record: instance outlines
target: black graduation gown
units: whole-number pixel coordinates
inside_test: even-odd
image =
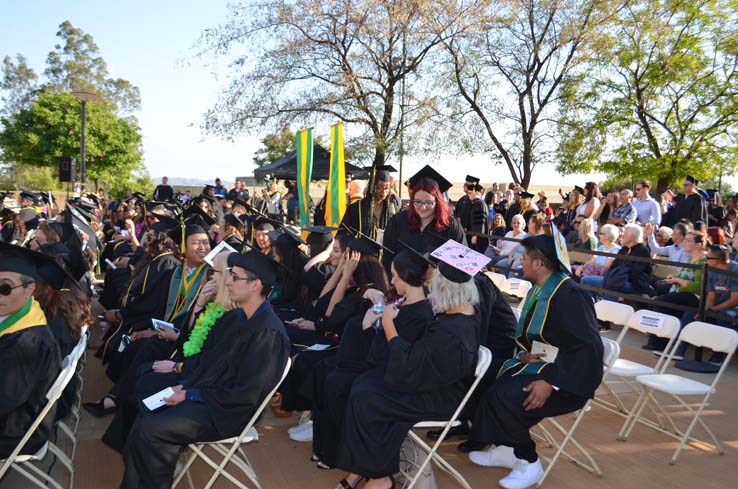
[[[493,386],[483,395],[475,414],[470,439],[487,444],[500,444],[515,448],[519,457],[526,453],[535,452],[535,445],[530,437],[528,430],[542,419],[574,411],[584,405],[587,399],[593,396],[602,379],[603,371],[603,347],[592,302],[573,280],[565,280],[549,302],[549,310],[543,330],[546,341],[559,348],[556,360],[534,375],[514,375],[519,369],[514,367],[500,374]],[[558,388],[541,408],[526,412],[521,405],[528,394],[521,389],[539,378]],[[525,330],[516,340],[530,352],[531,342],[526,333],[531,324],[534,310],[532,306],[526,320]]]
[[[61,357],[63,358],[69,355],[77,344],[79,342],[73,338],[69,330],[68,324],[61,311],[57,310],[56,314],[52,319],[48,321],[48,327],[52,332],[60,348]],[[74,375],[62,394],[57,406],[57,419],[63,419],[68,415],[75,397],[77,385],[77,379]]]
[[[125,470],[121,488],[170,489],[181,446],[197,441],[211,441],[238,435],[269,392],[279,381],[289,354],[289,344],[283,325],[266,301],[251,318],[247,318],[241,308],[228,312],[219,320],[229,324],[218,341],[206,343],[196,362],[186,373],[182,385],[186,390],[199,393],[203,400],[186,400],[175,406],[152,413],[140,413],[123,451]]]
[[[47,402],[46,393],[57,377],[61,366],[61,358],[57,342],[49,328],[43,325],[34,326],[0,336],[0,370],[3,374],[0,378],[0,459],[8,457]],[[56,418],[52,409],[22,450],[22,454],[34,453],[48,440]]]
[[[435,231],[432,225],[427,227],[423,230],[410,230],[407,211],[401,211],[388,222],[384,236],[384,247],[399,254],[405,247],[399,243],[401,241],[421,253],[430,252],[450,239],[466,244],[467,242],[463,227],[457,219],[452,217],[448,227],[439,232]],[[390,274],[390,268],[394,255],[390,253],[383,253],[382,263],[387,273]]]
[[[481,198],[472,200],[467,200],[461,220],[463,228],[468,232],[479,233],[489,235],[489,214],[488,207]],[[488,243],[488,238],[476,236],[476,244],[469,246],[473,249],[482,253],[487,249]],[[466,240],[471,243],[472,236]]]
[[[333,267],[331,267],[325,263],[316,263],[307,271],[303,273],[302,281],[307,290],[308,298],[311,303],[312,303],[318,299],[325,285],[333,272]]]
[[[416,422],[432,419],[448,419],[466,392],[476,364],[478,345],[478,317],[458,314],[442,314],[432,322],[424,335],[414,343],[410,343],[398,336],[389,341],[389,354],[386,372],[379,369],[370,370],[357,379],[352,385],[343,421],[338,467],[349,472],[372,478],[379,478],[399,472],[399,449],[409,430]]]
[[[346,327],[333,368],[327,369],[323,378],[315,379],[314,384],[315,388],[313,410],[313,451],[327,466],[335,466],[338,462],[338,451],[341,435],[341,430],[346,404],[351,387],[356,378],[370,369],[379,369],[383,371],[386,366],[389,354],[389,346],[383,331],[372,328],[362,332],[361,319],[357,319],[354,323]],[[420,338],[434,317],[433,311],[428,301],[424,300],[416,303],[402,306],[394,322],[399,335],[409,343],[414,343]]]
[[[470,201],[467,195],[462,195],[456,203],[454,207],[454,211],[453,214],[457,219],[462,220],[464,215],[467,211],[467,206],[469,205]]]
[[[243,248],[243,240],[239,238],[234,234],[230,234],[223,239],[227,244],[234,248],[237,252],[241,252]]]
[[[162,254],[155,258],[139,273],[132,280],[120,311],[123,318],[122,323],[116,328],[111,327],[106,334],[105,341],[96,355],[102,358],[104,363],[108,363],[117,352],[121,336],[130,332],[151,328],[151,318],[160,318],[164,316],[168,299],[169,283],[176,267],[180,265],[179,260],[172,254]]]
[[[704,197],[701,194],[697,193],[691,195],[679,194],[676,198],[669,216],[670,221],[668,225],[672,227],[682,219],[688,219],[693,223],[700,221],[707,223],[707,208]]]
[[[346,209],[339,228],[344,229],[344,224],[371,237],[373,239],[377,238],[376,228],[384,230],[393,216],[397,214],[400,209],[397,204],[397,200],[389,196],[383,201],[380,216],[378,220],[373,217],[373,197],[368,196],[350,205]],[[369,227],[369,220],[371,216],[373,224],[372,230]]]

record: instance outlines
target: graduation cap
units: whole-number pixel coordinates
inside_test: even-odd
[[[381,165],[376,167],[376,171],[375,176],[376,181],[388,182],[392,179],[390,173],[397,172],[397,170],[393,166],[389,165]]]
[[[216,223],[215,219],[205,212],[202,208],[197,205],[194,205],[185,210],[183,214],[186,221],[192,220],[203,227],[208,228]]]
[[[470,175],[466,175],[465,182],[469,184],[479,184],[480,180],[479,178]]]
[[[86,196],[85,197],[95,203],[98,208],[100,205],[100,200],[98,196],[96,194],[92,193],[88,193],[84,195]]]
[[[268,233],[270,239],[274,242],[286,245],[292,245],[296,246],[300,244],[306,244],[306,242],[302,239],[300,235],[284,227],[277,230],[273,230]]]
[[[62,289],[67,279],[76,284],[84,273],[84,269],[81,275],[74,274],[70,271],[75,264],[72,256],[72,252],[64,243],[49,243],[40,246],[42,253],[52,258],[51,260],[44,260],[38,266],[38,275],[48,284],[55,289]]]
[[[581,187],[577,185],[574,186],[574,191],[578,192],[578,193],[583,195],[584,193],[584,189]]]
[[[310,226],[304,230],[309,232],[306,240],[308,244],[322,244],[329,243],[333,238],[333,232],[337,230],[337,228],[325,226]]]
[[[254,230],[259,231],[274,231],[275,227],[273,223],[269,220],[264,218],[261,218],[256,220],[254,224]]]
[[[571,273],[571,267],[566,246],[566,242],[562,235],[558,231],[555,226],[551,226],[553,234],[553,236],[543,235],[527,236],[522,242],[522,244],[534,247],[537,250],[553,264],[559,268],[562,268]]]
[[[34,203],[38,201],[39,197],[36,193],[29,191],[24,190],[20,192],[20,198],[23,198],[28,199],[34,202]]]
[[[232,253],[228,256],[227,263],[228,267],[238,267],[243,269],[259,278],[264,285],[270,286],[274,285],[277,279],[279,264],[260,251],[254,249],[246,253],[240,253],[236,252]]]
[[[348,247],[352,251],[356,251],[360,253],[364,256],[373,256],[378,258],[382,247],[378,242],[364,235],[353,239],[349,242]]]
[[[14,272],[34,279],[37,275],[39,266],[46,262],[54,260],[49,256],[26,248],[0,241],[0,254],[3,258],[0,262],[0,272]]]
[[[41,192],[37,194],[38,198],[39,201],[44,203],[50,205],[54,202],[53,197],[54,196],[49,193],[45,192]]]
[[[73,225],[69,223],[54,221],[46,221],[49,228],[56,232],[60,239],[60,241],[65,243],[69,241],[72,237],[75,232]]]
[[[232,201],[232,208],[237,205],[243,206],[245,210],[249,210],[251,206],[241,199],[240,199],[236,197],[231,197],[233,198],[228,199]]]
[[[472,279],[472,276],[464,271],[454,267],[451,265],[443,261],[439,261],[437,267],[442,276],[452,282],[457,283],[465,283]]]
[[[434,268],[437,268],[437,262],[429,255],[420,252],[420,251],[406,243],[406,242],[398,238],[398,243],[406,249],[401,251],[396,254],[398,255],[404,251],[407,251],[411,253],[416,257],[423,260],[427,264]]]
[[[439,272],[447,279],[456,283],[463,283],[467,282],[489,262],[490,258],[460,243],[449,239],[431,253],[431,257],[439,260],[438,265]]]
[[[149,213],[154,212],[167,212],[167,203],[160,201],[146,201],[143,205],[144,210]]]
[[[224,216],[224,221],[231,226],[239,230],[243,228],[244,224],[242,220],[238,217],[233,214],[229,213]]]
[[[529,193],[529,192],[524,190],[520,193],[520,197],[526,199],[530,199],[534,197],[534,194]]]
[[[167,216],[160,216],[158,222],[151,224],[151,230],[162,232],[170,236],[175,242],[179,242],[181,236],[183,223],[178,219]]]
[[[420,181],[425,181],[438,187],[441,193],[445,192],[453,185],[451,183],[430,166],[426,165],[419,171],[409,179],[409,186],[412,190]]]

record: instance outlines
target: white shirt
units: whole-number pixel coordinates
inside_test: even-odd
[[[658,226],[661,222],[661,206],[649,195],[646,200],[637,199],[631,203],[636,208],[637,214],[636,220],[642,224],[651,223]]]

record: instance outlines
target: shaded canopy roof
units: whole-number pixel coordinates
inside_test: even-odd
[[[297,168],[296,151],[291,151],[280,159],[255,170],[253,175],[258,179],[264,179],[267,174],[270,178],[284,180],[282,179],[295,180],[297,177]],[[314,143],[313,155],[312,180],[327,180],[329,177],[330,165],[330,152]],[[369,179],[369,171],[363,168],[351,164],[347,162],[345,166],[346,175],[351,174],[354,179]]]

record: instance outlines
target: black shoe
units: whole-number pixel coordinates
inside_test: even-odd
[[[642,349],[652,351],[663,350],[663,347],[649,343],[648,343],[644,345],[643,344]]]
[[[606,332],[611,330],[611,323],[607,321],[598,321],[599,323],[599,331],[602,332]]]
[[[88,402],[83,404],[83,408],[91,414],[96,417],[101,418],[115,413],[117,408],[117,407],[104,408],[104,399],[103,399],[96,403],[92,403]]]
[[[447,439],[453,436],[467,436],[469,433],[469,429],[465,422],[459,426],[453,427],[447,432],[446,439]],[[434,441],[439,439],[442,433],[442,430],[433,430],[426,433],[427,438]]]
[[[458,451],[465,453],[469,453],[473,451],[480,451],[484,449],[487,445],[483,443],[477,442],[472,440],[468,440],[463,442],[457,446]]]

